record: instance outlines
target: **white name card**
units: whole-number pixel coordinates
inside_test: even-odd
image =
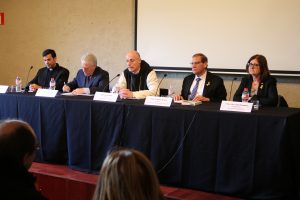
[[[250,113],[252,109],[253,103],[243,102],[226,101],[222,101],[221,105],[220,110],[225,111],[229,111],[242,112],[246,112]]]
[[[93,100],[101,101],[112,102],[116,102],[118,97],[118,93],[112,93],[100,92],[96,92],[94,96]]]
[[[144,105],[161,106],[166,107],[170,107],[172,102],[172,98],[170,97],[161,97],[151,96],[147,96],[145,101]]]
[[[38,89],[35,95],[35,96],[44,97],[55,97],[58,91],[58,90],[42,89]]]
[[[0,85],[0,93],[6,93],[8,88],[8,86],[2,85]]]

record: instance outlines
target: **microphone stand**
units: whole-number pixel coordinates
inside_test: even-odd
[[[26,79],[26,85],[24,89],[24,92],[26,92],[30,89],[28,88],[27,89],[27,84],[28,86],[29,88],[28,82],[28,80],[30,72],[33,68],[33,67],[32,65],[28,71]]]
[[[157,88],[155,95],[156,96],[157,96],[158,90],[163,80],[167,75],[168,74],[164,74],[164,75],[160,81]]]
[[[230,92],[229,101],[231,100],[231,96],[233,83],[236,79],[237,81],[237,79],[238,78],[234,77],[231,82]]]
[[[120,74],[118,74],[112,78],[107,85],[106,84],[102,91],[103,92],[105,92],[105,90],[114,79],[120,76]]]

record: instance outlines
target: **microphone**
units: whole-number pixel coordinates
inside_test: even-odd
[[[157,96],[158,90],[163,80],[167,75],[168,74],[164,74],[164,75],[160,81],[157,88],[155,95],[156,96]]]
[[[107,86],[106,84],[102,91],[103,92],[105,92],[105,90],[114,79],[120,76],[120,74],[118,74],[112,78],[108,83]]]
[[[28,80],[30,72],[33,68],[33,66],[30,66],[30,67],[27,74],[26,81],[26,85],[24,91],[28,91],[29,88],[28,89],[27,86],[29,87],[28,83]]]
[[[229,100],[230,102],[232,90],[233,82],[238,79],[235,77],[234,77],[231,82],[230,93]]]

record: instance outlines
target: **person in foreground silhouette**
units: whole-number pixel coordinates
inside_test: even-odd
[[[37,148],[36,137],[34,132],[30,125],[25,122],[18,120],[7,120],[0,123],[0,191],[0,199],[19,200],[41,200],[46,199],[36,190],[35,185],[35,178],[28,171],[35,157],[36,152]]]
[[[99,179],[94,193],[93,200],[163,200],[164,198],[161,191],[160,191],[158,179],[150,161],[141,153],[135,150],[127,149],[122,149],[120,150],[115,150],[108,154],[104,162],[100,171]]]

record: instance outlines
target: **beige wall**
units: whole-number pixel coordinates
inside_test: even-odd
[[[82,54],[89,51],[95,53],[98,58],[99,65],[110,72],[111,76],[120,72],[125,66],[125,53],[134,47],[134,0],[74,0],[70,1],[52,0],[10,0],[8,1],[0,0],[0,11],[5,12],[5,26],[0,26],[0,72],[1,84],[13,84],[16,76],[18,75],[25,79],[29,67],[33,64],[34,68],[31,73],[30,78],[34,76],[37,70],[43,65],[41,53],[45,48],[52,48],[56,50],[58,58],[58,62],[62,65],[68,67],[71,73],[70,80],[74,76],[80,66],[80,58]]]
[[[5,12],[5,25],[0,27],[0,84],[13,84],[16,76],[18,75],[25,79],[29,68],[32,64],[34,67],[30,75],[30,79],[34,76],[38,69],[43,65],[41,53],[44,49],[49,48],[55,49],[58,55],[58,62],[70,70],[70,80],[74,76],[80,66],[80,58],[82,54],[88,51],[95,53],[99,61],[99,65],[108,71],[111,77],[123,70],[125,66],[125,57],[126,52],[134,47],[134,0],[75,0],[71,1],[51,0],[10,0],[8,1],[0,0],[0,12]],[[285,96],[290,106],[295,107],[300,107],[300,89],[299,80],[295,79],[290,80],[278,78],[278,91]],[[161,86],[168,88],[171,83],[178,94],[180,90],[183,77],[187,74],[173,73],[168,76]],[[230,89],[230,79],[223,76],[228,93]],[[233,94],[240,82],[236,81],[233,86]]]

